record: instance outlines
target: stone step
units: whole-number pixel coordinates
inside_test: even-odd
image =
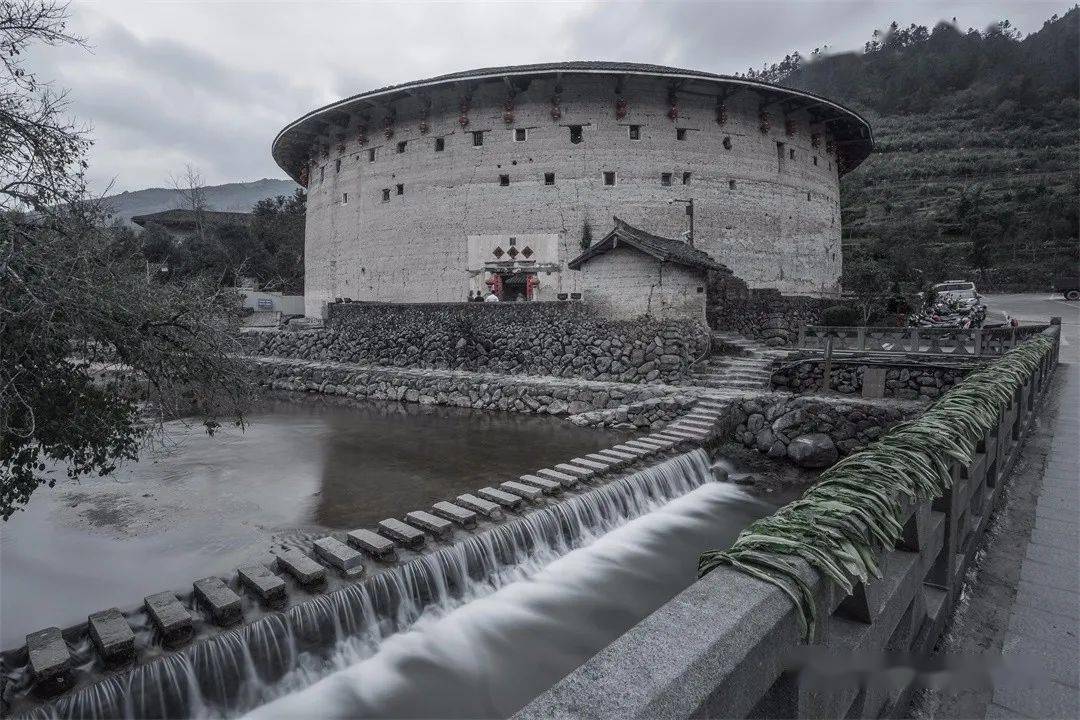
[[[700,444],[700,439],[696,437],[692,437],[681,434],[663,432],[656,434],[658,438],[670,440],[679,444],[687,443]]]
[[[424,533],[409,525],[395,518],[388,518],[378,523],[378,533],[392,540],[408,547],[415,547],[423,544],[425,540]]]
[[[456,497],[457,503],[463,507],[491,518],[495,518],[501,515],[498,504],[481,498],[471,494],[463,494]]]
[[[176,639],[187,636],[191,632],[192,624],[192,616],[172,591],[165,591],[144,597],[144,603],[151,621],[161,634],[168,640]]]
[[[313,542],[313,548],[316,554],[324,561],[347,575],[354,576],[361,574],[364,570],[363,563],[363,557],[360,552],[333,537],[325,537]]]
[[[652,453],[658,452],[665,448],[657,441],[651,441],[643,439],[628,440],[624,445],[635,448],[648,451]]]
[[[477,515],[473,511],[446,501],[441,501],[434,504],[432,509],[435,514],[445,519],[464,527],[474,527],[477,522]]]
[[[240,597],[227,585],[220,578],[211,576],[197,580],[193,584],[194,593],[197,600],[207,607],[214,622],[219,625],[230,624],[240,619],[242,614]]]
[[[643,458],[653,454],[655,451],[651,449],[643,449],[628,445],[624,443],[612,447],[611,450],[632,455],[636,457]]]
[[[672,450],[678,444],[672,441],[660,439],[652,435],[640,439],[639,441],[655,445],[664,451]]]
[[[277,567],[291,576],[302,585],[317,585],[325,580],[325,568],[307,555],[297,550],[286,550],[276,554]]]
[[[412,526],[417,527],[441,537],[448,537],[453,531],[453,524],[449,521],[434,515],[425,511],[424,510],[407,512],[405,516],[405,521]]]
[[[119,609],[114,607],[109,609],[97,612],[88,616],[88,628],[91,639],[98,652],[106,662],[113,662],[134,657],[135,651],[135,635],[126,619]]]
[[[692,418],[683,417],[678,419],[672,424],[677,424],[682,426],[699,427],[703,429],[711,429],[715,424],[715,420],[703,420]]]
[[[500,488],[506,492],[516,495],[529,500],[537,500],[542,496],[543,492],[537,487],[513,481],[507,481],[500,484]]]
[[[602,473],[609,469],[611,463],[604,463],[585,458],[575,458],[568,462],[569,464],[582,467],[595,473]]]
[[[523,500],[520,496],[490,487],[478,489],[477,494],[482,498],[496,503],[503,507],[515,509],[522,505]]]
[[[681,419],[690,420],[695,420],[713,423],[717,422],[721,417],[721,413],[703,412],[695,411],[681,416]]]
[[[284,580],[261,564],[251,564],[238,568],[238,573],[241,583],[257,594],[263,601],[271,603],[284,600],[286,595],[286,588]]]
[[[618,469],[622,467],[626,464],[624,461],[601,455],[597,453],[591,453],[586,455],[585,459],[597,463],[605,464],[604,465],[606,469]]]
[[[561,492],[563,487],[560,482],[547,478],[543,478],[536,476],[527,474],[520,476],[518,480],[525,485],[537,487],[546,494],[556,494]]]
[[[558,471],[572,476],[583,481],[591,479],[596,475],[596,471],[571,463],[561,463],[556,465],[554,469]]]
[[[537,471],[536,476],[545,478],[559,482],[565,487],[572,487],[578,483],[578,479],[575,475],[565,472],[545,468]]]
[[[634,455],[611,449],[606,449],[596,453],[602,457],[608,457],[622,462],[625,466],[635,461],[638,458]]]
[[[350,545],[378,559],[385,560],[395,559],[396,553],[394,543],[390,540],[367,529],[358,529],[347,532],[345,541]]]
[[[46,680],[57,676],[67,671],[71,665],[72,661],[69,649],[58,627],[48,627],[30,634],[26,636],[26,645],[28,650],[30,666],[35,681]]]

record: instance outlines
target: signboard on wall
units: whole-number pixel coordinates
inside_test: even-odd
[[[467,269],[472,272],[479,272],[493,262],[513,267],[558,267],[559,234],[554,234],[523,234],[471,235],[467,236]]]

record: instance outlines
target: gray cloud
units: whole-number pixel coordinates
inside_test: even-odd
[[[36,48],[31,55],[33,68],[60,88],[70,88],[71,109],[82,121],[92,123],[91,180],[99,191],[115,178],[115,191],[164,185],[188,163],[199,167],[208,183],[284,176],[270,158],[269,143],[281,127],[309,110],[343,96],[398,82],[481,66],[574,59],[613,59],[674,65],[730,73],[777,60],[796,48],[803,52],[828,42],[834,50],[857,50],[876,28],[892,20],[930,24],[956,15],[962,27],[980,27],[1005,16],[1025,31],[1036,31],[1046,17],[1067,10],[1067,3],[1012,0],[889,2],[878,0],[752,0],[660,2],[485,2],[303,3],[245,2],[223,3],[147,3],[117,1],[73,6],[72,29],[88,38],[92,52],[71,48]]]

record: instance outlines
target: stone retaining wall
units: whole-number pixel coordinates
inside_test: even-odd
[[[873,367],[884,367],[886,371],[884,396],[897,399],[929,401],[937,398],[963,379],[974,367],[948,367],[906,364],[885,365],[876,362]],[[771,381],[773,389],[798,393],[819,392],[824,372],[824,360],[805,360],[797,363],[785,365],[772,374]],[[868,364],[833,360],[830,388],[842,394],[860,394],[862,390],[862,379]]]
[[[710,286],[710,295],[707,315],[710,326],[714,329],[735,332],[771,346],[792,346],[796,344],[801,327],[820,323],[823,309],[838,303],[838,299],[800,296],[783,296],[779,291],[770,289],[744,289],[738,285],[738,281],[720,284],[719,279]]]
[[[860,450],[886,432],[889,427],[914,413],[914,409],[867,403],[840,403],[805,397],[784,397],[773,400],[762,397],[742,399],[735,404],[731,421],[734,428],[734,440],[749,448],[753,448],[775,460],[788,459],[798,465],[811,468],[824,468],[834,463],[839,457]]]
[[[358,363],[385,367],[450,369],[634,383],[683,381],[690,376],[692,363],[707,350],[708,328],[701,323],[686,321],[657,321],[613,322],[600,317],[580,302],[525,302],[517,303],[446,303],[422,304],[340,303],[330,305],[325,330],[253,334],[244,338],[251,354]]]
[[[415,370],[384,368],[363,368],[336,362],[290,361],[277,358],[251,358],[263,386],[278,390],[309,392],[360,399],[400,401],[566,417],[580,426],[658,429],[693,405],[697,398],[669,387],[657,385],[623,385],[616,383],[581,383],[561,381],[557,378],[531,378],[526,381],[509,376],[486,375],[464,372]]]

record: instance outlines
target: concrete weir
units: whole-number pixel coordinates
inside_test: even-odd
[[[329,610],[324,601],[337,602],[360,591],[376,594],[368,603],[391,608],[404,600],[405,586],[391,582],[397,568],[420,565],[430,571],[440,554],[459,552],[463,542],[472,558],[462,568],[491,554],[492,546],[471,546],[469,537],[512,531],[514,553],[528,552],[529,534],[537,532],[539,518],[547,534],[571,532],[581,516],[560,512],[561,504],[585,502],[593,493],[616,492],[622,484],[640,482],[654,469],[690,456],[682,454],[704,443],[712,434],[666,441],[655,433],[642,437],[642,444],[604,451],[595,460],[576,458],[497,485],[435,503],[430,511],[418,510],[381,521],[375,530],[360,528],[344,533],[343,540],[329,536],[313,542],[309,553],[296,548],[277,552],[273,569],[256,563],[239,568],[234,578],[206,577],[194,582],[189,595],[166,590],[146,597],[142,607],[160,639],[155,643],[135,642],[132,628],[139,609],[122,612],[115,607],[89,616],[88,624],[63,631],[51,627],[29,636],[25,647],[3,653],[4,667],[17,669],[5,697],[16,698],[6,711],[27,709],[40,699],[45,682],[62,675],[68,679],[61,687],[74,688],[55,702],[80,704],[90,701],[79,689],[97,683],[96,670],[131,663],[132,668],[106,678],[114,686],[126,672],[138,673],[143,684],[151,674],[159,680],[174,670],[155,669],[202,647],[208,652],[219,632],[238,633],[252,640],[269,626]],[[697,404],[697,410],[714,418],[714,435],[721,434],[726,409],[720,402]],[[666,487],[675,480],[666,479],[641,496],[673,497],[687,490]],[[93,637],[90,656],[82,649],[77,670],[70,649],[86,636]],[[321,630],[297,647],[307,647],[326,631]],[[507,557],[490,557],[481,564],[508,561]],[[422,604],[431,598],[410,596],[409,602]],[[416,554],[429,540],[433,547],[424,554]],[[340,627],[353,627],[355,620],[337,621]],[[261,656],[254,649],[251,654],[258,664]],[[264,646],[267,638],[261,635],[258,644]]]

